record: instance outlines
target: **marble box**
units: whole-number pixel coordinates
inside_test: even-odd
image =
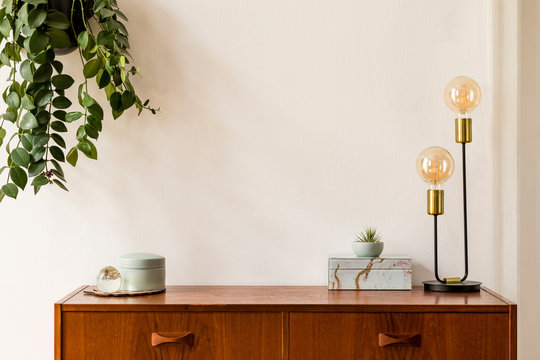
[[[328,278],[328,286],[329,290],[411,290],[412,275],[411,268],[411,258],[403,257],[373,258],[349,257],[329,257]]]

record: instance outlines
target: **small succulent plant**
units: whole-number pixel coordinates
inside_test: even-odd
[[[380,242],[381,240],[381,236],[378,232],[376,228],[377,227],[371,227],[367,226],[361,233],[357,235],[355,241],[360,242],[366,242],[373,243]]]

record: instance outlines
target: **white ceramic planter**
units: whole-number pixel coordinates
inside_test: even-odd
[[[354,252],[357,257],[379,257],[383,250],[384,246],[384,242],[365,242],[353,241],[352,246]]]

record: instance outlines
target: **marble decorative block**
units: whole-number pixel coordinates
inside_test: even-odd
[[[411,258],[404,257],[380,258],[338,257],[329,257],[328,278],[328,286],[329,290],[411,290],[412,284]]]

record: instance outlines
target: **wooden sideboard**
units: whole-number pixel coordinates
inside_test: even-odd
[[[84,285],[55,304],[55,360],[128,360],[145,359],[241,360],[245,359],[328,360],[390,359],[399,360],[417,359],[472,360],[516,360],[516,305],[487,289],[474,293],[446,293],[426,292],[416,287],[411,291],[328,291],[326,287],[280,286],[169,286],[166,293],[148,296],[121,298],[84,295]]]

